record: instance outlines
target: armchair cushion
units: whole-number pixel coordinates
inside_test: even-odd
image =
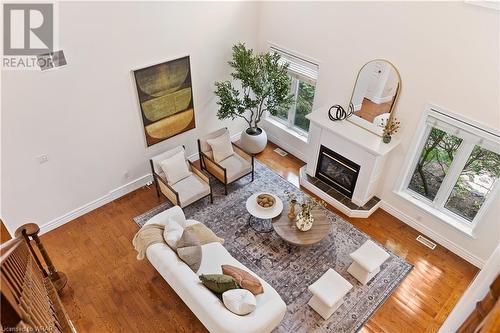
[[[211,151],[212,149],[210,145],[208,144],[207,140],[216,138],[220,136],[226,132],[228,132],[228,128],[222,128],[214,132],[208,134],[204,136],[199,139],[200,147],[199,147],[201,151],[202,152],[206,153]]]
[[[172,156],[164,160],[159,163],[165,175],[167,181],[171,186],[191,175],[188,165],[185,159],[184,151],[179,151]]]
[[[171,186],[179,194],[180,206],[184,207],[210,194],[210,188],[208,184],[202,179],[195,174],[190,174],[188,177],[184,178]]]
[[[228,131],[226,131],[221,135],[212,139],[208,139],[207,142],[211,147],[213,153],[214,161],[218,163],[234,154],[234,150],[233,149]]]
[[[223,167],[226,169],[227,175],[227,182],[230,183],[239,178],[251,172],[252,170],[252,163],[237,154],[233,154],[219,163]]]
[[[153,165],[154,172],[161,175],[163,171],[160,166],[160,162],[164,161],[166,159],[171,157],[177,153],[179,152],[183,152],[185,153],[183,146],[178,146],[174,148],[151,157],[151,161]]]

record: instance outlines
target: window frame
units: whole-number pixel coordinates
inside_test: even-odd
[[[500,155],[500,146],[498,142],[500,135],[498,131],[466,118],[452,113],[436,106],[428,105],[420,121],[410,150],[407,156],[406,165],[403,169],[399,184],[394,192],[406,200],[469,236],[474,238],[474,231],[491,204],[497,196],[500,186],[500,181],[498,178],[472,221],[470,221],[446,208],[446,203],[472,151],[476,145]],[[417,164],[432,128],[437,128],[453,135],[460,133],[461,143],[433,201],[410,189],[409,185]]]
[[[313,105],[314,107],[314,101],[316,97],[316,87],[315,83],[311,82],[308,80],[301,80],[299,76],[294,73],[289,73],[292,79],[292,85],[290,91],[293,91],[294,99],[292,104],[287,112],[287,120],[280,118],[280,117],[269,114],[270,117],[275,120],[286,126],[287,128],[296,132],[301,136],[308,137],[308,132],[296,125],[295,126],[296,107],[297,109],[298,92],[300,81],[305,82],[314,86],[315,88],[315,92],[313,100]],[[312,106],[311,113],[313,108]]]
[[[267,112],[268,117],[278,122],[283,125],[288,129],[307,139],[309,132],[295,125],[295,121],[299,84],[301,81],[314,86],[315,90],[311,112],[312,113],[314,109],[314,105],[317,94],[316,95],[317,78],[319,75],[319,63],[315,61],[309,60],[309,58],[301,56],[295,53],[274,45],[271,45],[271,52],[276,52],[282,56],[285,61],[290,63],[294,60],[299,63],[303,63],[305,62],[311,64],[316,67],[315,73],[316,75],[315,79],[309,77],[293,70],[288,69],[288,73],[292,80],[292,85],[290,91],[294,91],[294,100],[287,112],[287,120],[283,119],[277,116],[274,116]]]

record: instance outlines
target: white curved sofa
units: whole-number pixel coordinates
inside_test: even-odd
[[[239,316],[227,310],[221,300],[217,297],[200,282],[198,276],[202,274],[222,274],[221,265],[228,264],[252,272],[239,262],[219,243],[211,243],[202,246],[202,262],[199,270],[196,274],[183,262],[179,259],[176,253],[165,243],[150,245],[145,253],[151,263],[178,295],[210,332],[217,333],[261,333],[270,332],[279,325],[286,312],[286,305],[276,291],[258,276],[265,292],[256,296],[257,306],[253,312],[244,316]],[[175,206],[153,217],[146,223],[165,224],[169,216],[175,215],[176,220],[182,218],[188,225],[198,222],[193,220],[186,220],[181,207]]]

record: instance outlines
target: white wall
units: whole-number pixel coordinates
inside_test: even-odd
[[[386,163],[385,179],[381,181],[379,192],[387,210],[400,212],[400,217],[477,265],[481,264],[492,252],[500,240],[499,211],[497,204],[488,212],[477,229],[477,239],[472,239],[399,198],[393,192],[399,174],[419,118],[427,103],[431,102],[500,130],[499,107],[499,16],[497,11],[470,5],[460,2],[324,2],[319,3],[291,2],[266,2],[261,5],[260,48],[265,50],[271,42],[320,61],[319,79],[316,88],[315,107],[328,106],[335,104],[347,105],[352,92],[357,72],[368,61],[378,58],[384,58],[393,62],[400,72],[402,79],[402,92],[395,111],[402,124],[401,134],[403,142]]]
[[[59,4],[60,24],[60,45],[64,49],[69,65],[63,69],[47,72],[2,71],[2,204],[4,221],[11,232],[24,223],[33,221],[42,225],[50,222],[54,225],[74,217],[85,210],[86,205],[96,200],[89,209],[105,202],[110,195],[123,192],[114,190],[137,179],[126,190],[143,183],[149,170],[148,157],[174,146],[185,144],[190,155],[196,152],[196,137],[222,126],[216,117],[214,81],[228,79],[230,69],[227,63],[231,55],[231,46],[241,40],[253,47],[256,43],[259,6],[253,3],[173,3],[133,3],[63,2]],[[196,124],[195,129],[146,149],[135,87],[130,70],[161,62],[187,54],[191,56],[191,64]],[[233,134],[244,129],[244,122],[226,122]],[[40,165],[35,158],[42,154],[47,154],[50,162]]]
[[[491,285],[495,279],[500,273],[500,244],[487,261],[481,271],[477,275],[471,284],[461,297],[439,330],[440,333],[445,333],[456,332],[465,320],[476,307],[476,303],[483,299],[489,290]]]

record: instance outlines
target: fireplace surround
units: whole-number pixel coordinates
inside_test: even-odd
[[[331,186],[335,189],[349,198],[352,198],[354,190],[360,169],[360,166],[347,158],[322,145],[321,144],[316,170],[316,178],[320,179]]]
[[[384,164],[388,156],[399,144],[400,140],[396,137],[388,144],[383,143],[380,137],[352,123],[345,121],[331,121],[328,117],[328,108],[320,108],[305,116],[311,121],[307,146],[307,164],[301,170],[299,176],[300,184],[348,216],[362,218],[368,217],[381,205],[381,200],[377,197],[378,185],[384,170]]]

